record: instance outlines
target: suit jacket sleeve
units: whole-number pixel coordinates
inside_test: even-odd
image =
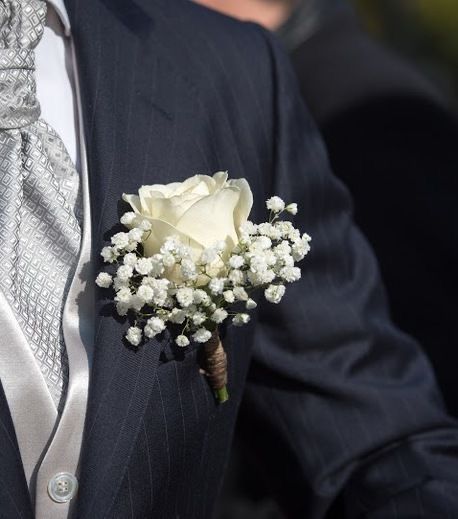
[[[297,226],[312,236],[312,252],[303,262],[303,280],[290,286],[281,305],[261,305],[252,359],[241,415],[254,440],[253,447],[262,449],[264,463],[275,468],[268,478],[277,480],[283,502],[292,517],[321,518],[338,497],[345,510],[345,517],[387,518],[426,517],[431,518],[458,517],[458,428],[445,413],[430,364],[414,341],[394,327],[390,320],[376,261],[370,248],[352,221],[352,208],[347,191],[331,173],[321,139],[303,104],[287,59],[272,38],[263,32],[271,58],[274,89],[272,95],[275,113],[275,165],[272,180],[272,194],[278,194],[288,202],[298,202],[300,211],[296,220]]]

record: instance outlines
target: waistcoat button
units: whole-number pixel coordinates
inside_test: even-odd
[[[65,503],[71,500],[75,495],[77,491],[78,487],[78,482],[75,476],[69,473],[62,472],[53,476],[50,480],[48,484],[48,494],[52,500],[58,503]]]

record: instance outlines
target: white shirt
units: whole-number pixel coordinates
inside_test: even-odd
[[[41,107],[41,117],[49,123],[62,139],[77,169],[81,172],[79,146],[78,105],[75,81],[75,68],[71,36],[70,24],[66,9],[62,0],[48,0],[48,13],[43,35],[35,51],[37,97]]]

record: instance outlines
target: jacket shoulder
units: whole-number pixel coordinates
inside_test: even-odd
[[[262,27],[254,23],[241,21],[218,12],[188,0],[173,2],[176,20],[180,19],[186,26],[181,25],[181,30],[189,29],[187,32],[195,37],[199,35],[204,38],[212,40],[215,46],[219,48],[223,47],[227,51],[235,50],[237,46],[233,45],[238,41],[249,44],[243,48],[246,53],[257,53],[265,51],[266,44],[265,31]]]
[[[266,87],[272,80],[271,37],[266,30],[254,23],[236,20],[188,0],[170,0],[162,11],[167,13],[169,26],[175,34],[166,38],[170,41],[171,37],[180,41],[181,52],[189,57],[186,63],[180,60],[187,74],[195,80],[201,67],[195,67],[196,63],[201,63],[211,76],[212,81],[230,81],[234,86],[247,80],[256,84],[263,83]]]

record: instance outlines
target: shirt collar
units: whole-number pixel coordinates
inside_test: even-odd
[[[65,35],[70,37],[71,33],[71,27],[70,22],[66,8],[63,0],[47,0],[47,3],[51,5],[55,10],[64,28]]]

